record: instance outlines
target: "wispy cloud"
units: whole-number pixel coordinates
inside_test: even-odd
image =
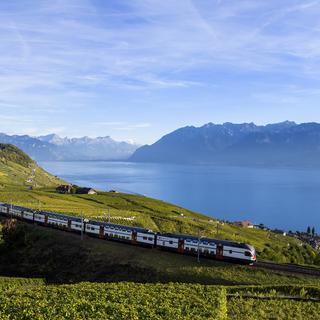
[[[275,78],[279,76],[289,82],[292,77],[300,79],[300,91],[312,86],[315,90],[320,79],[320,0],[277,0],[259,1],[255,0],[205,1],[192,0],[176,1],[150,0],[99,1],[81,0],[30,0],[16,1],[1,1],[0,6],[0,109],[6,116],[13,116],[20,109],[33,117],[35,124],[41,123],[39,112],[48,115],[68,112],[70,118],[76,112],[80,113],[99,101],[100,108],[110,108],[111,102],[101,103],[102,99],[118,96],[130,91],[157,92],[170,92],[174,90],[194,90],[206,87],[210,90],[221,82],[221,74],[234,74],[246,77],[250,75],[271,75]],[[130,126],[127,121],[115,116],[103,125],[119,130],[130,130],[150,127],[148,122]],[[251,95],[254,100],[266,98],[259,90]]]
[[[276,1],[260,2],[252,0],[220,2],[204,1],[145,1],[135,0],[122,2],[121,9],[113,0],[98,8],[90,1],[82,0],[66,2],[55,0],[49,2],[35,0],[31,10],[23,1],[10,6],[2,4],[0,28],[0,37],[2,44],[0,64],[2,71],[0,82],[1,93],[17,92],[41,87],[54,92],[64,91],[75,85],[89,92],[92,85],[115,86],[127,88],[145,87],[149,89],[192,86],[198,84],[186,73],[195,70],[225,66],[250,71],[288,71],[292,68],[297,68],[306,75],[319,72],[319,68],[312,68],[317,64],[320,53],[320,25],[315,13],[320,11],[319,1]]]

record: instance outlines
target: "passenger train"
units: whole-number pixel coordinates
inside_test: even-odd
[[[173,251],[182,254],[186,254],[197,255],[206,257],[226,261],[253,264],[256,260],[256,253],[254,247],[247,244],[208,238],[200,238],[188,235],[184,235],[169,233],[156,233],[147,229],[110,223],[92,220],[45,211],[35,211],[29,208],[1,203],[0,204],[0,214],[26,221],[71,232],[84,233],[90,236],[94,236],[102,239],[119,241],[131,244],[154,248],[158,248]]]

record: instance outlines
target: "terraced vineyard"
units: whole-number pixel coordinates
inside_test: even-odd
[[[319,295],[320,287],[314,286],[305,286],[301,287],[293,286],[256,286],[226,287],[170,283],[166,284],[139,284],[127,282],[119,283],[89,283],[85,282],[72,285],[46,285],[37,279],[26,280],[10,278],[0,278],[0,286],[2,293],[0,297],[0,319],[26,319],[115,319],[120,320],[135,319],[139,320],[168,319],[186,320],[191,319],[239,319],[243,320],[262,319],[317,319],[320,309]]]
[[[74,285],[50,286],[32,285],[28,286],[14,285],[3,290],[0,296],[0,319],[71,319],[112,319],[116,320],[141,319],[175,319],[179,320],[216,319],[225,319],[226,311],[226,300],[225,289],[197,285],[169,284],[164,285],[154,284],[116,283],[103,284],[87,283],[82,283]]]

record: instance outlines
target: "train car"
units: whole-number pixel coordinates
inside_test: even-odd
[[[8,216],[9,216],[20,219],[33,220],[33,211],[30,209],[25,208],[20,206],[5,204],[6,203],[1,203],[0,206],[0,212]],[[25,218],[24,216],[25,213]]]
[[[93,220],[89,220],[85,225],[85,230],[86,234],[104,239],[115,240],[135,244],[147,246],[155,246],[155,235],[152,231],[147,229],[127,226],[123,225],[101,222]]]
[[[70,231],[78,233],[80,233],[85,230],[84,229],[85,224],[84,219],[79,217],[69,216],[68,223],[68,227]]]
[[[4,203],[0,203],[0,213],[4,215],[7,215],[8,213],[8,208],[6,204]]]
[[[253,264],[256,260],[256,253],[254,248],[247,244],[234,242],[230,241],[207,238],[200,238],[188,235],[183,235],[168,233],[163,234],[158,234],[156,243],[157,247],[184,254],[192,254],[197,255],[199,250],[199,256],[210,257],[219,260]]]
[[[54,213],[50,212],[42,211],[42,214],[47,217],[45,219],[45,224],[51,226],[55,228],[62,229],[66,230],[69,229],[69,223],[70,217],[65,215]]]

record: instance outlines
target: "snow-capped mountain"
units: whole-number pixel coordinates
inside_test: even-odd
[[[51,134],[37,137],[33,137],[26,135],[8,135],[1,133],[0,136],[0,142],[5,143],[9,143],[15,145],[31,156],[34,160],[50,161],[61,160],[61,161],[84,160],[124,160],[131,156],[135,150],[139,147],[138,145],[126,142],[120,142],[113,140],[110,136],[93,138],[87,137],[75,138],[61,137],[55,134]]]

